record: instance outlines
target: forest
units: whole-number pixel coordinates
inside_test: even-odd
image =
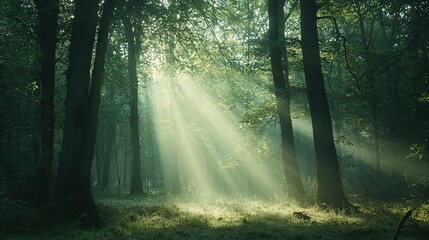
[[[312,239],[429,239],[429,2],[423,0],[86,0],[0,0],[0,239],[22,240],[29,239]]]

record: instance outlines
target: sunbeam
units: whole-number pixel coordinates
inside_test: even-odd
[[[153,117],[157,133],[158,147],[167,187],[173,187],[175,181],[180,181],[181,191],[209,198],[217,197],[221,195],[240,196],[258,195],[262,197],[270,197],[277,196],[283,193],[284,179],[282,173],[280,160],[274,157],[268,158],[269,154],[262,154],[251,140],[256,138],[250,130],[240,128],[239,115],[219,105],[208,93],[204,92],[190,76],[181,74],[174,79],[169,78],[156,71],[153,75],[154,84],[150,86],[149,90],[153,112]],[[179,178],[173,178],[172,173],[178,173]]]

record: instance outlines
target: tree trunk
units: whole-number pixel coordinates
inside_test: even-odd
[[[97,181],[97,186],[101,185],[101,175],[101,160],[103,152],[103,147],[101,143],[99,142],[97,142],[96,145],[95,153],[96,163]]]
[[[132,154],[132,161],[130,189],[130,195],[142,194],[143,192],[141,169],[140,144],[139,140],[138,107],[138,79],[137,75],[136,54],[135,39],[135,35],[132,28],[131,22],[129,18],[125,17],[122,21],[124,26],[124,29],[128,45],[128,68],[130,83],[130,131]]]
[[[123,178],[123,185],[124,189],[126,187],[127,173],[127,167],[129,162],[128,161],[128,142],[127,131],[125,131],[124,143],[123,147],[124,151],[123,156],[124,154],[124,161]]]
[[[109,181],[110,183],[112,156],[114,143],[116,135],[116,129],[115,124],[110,123],[109,132],[106,137],[106,141],[107,141],[105,150],[105,154],[103,154],[103,168],[102,183],[102,187],[105,191],[109,189]]]
[[[95,137],[97,125],[98,107],[101,79],[94,78],[91,87],[91,91],[89,96],[90,71],[97,21],[98,0],[75,0],[75,16],[72,28],[71,43],[69,51],[69,64],[67,72],[67,91],[65,121],[63,136],[63,142],[59,160],[58,175],[56,190],[56,200],[62,204],[66,219],[79,219],[85,226],[99,226],[102,222],[97,212],[91,190],[91,170],[95,144]],[[105,0],[97,44],[97,55],[95,59],[93,72],[103,71],[106,45],[109,20],[113,12],[115,0]]]
[[[92,78],[90,91],[89,98],[89,106],[88,125],[87,127],[88,131],[85,140],[84,150],[85,154],[85,158],[92,162],[92,160],[94,157],[94,152],[96,140],[97,133],[98,120],[98,116],[100,100],[100,93],[104,71],[105,61],[106,51],[107,53],[108,37],[109,27],[117,1],[118,0],[104,0],[103,11],[100,22],[97,38],[96,52],[92,74]]]
[[[321,66],[317,29],[317,9],[315,0],[301,0],[301,26],[302,48],[305,78],[307,87],[307,92],[309,100],[309,104],[312,121],[314,142],[317,165],[317,180],[318,186],[317,199],[319,204],[327,205],[337,209],[341,209],[348,208],[352,206],[345,196],[340,178],[339,165],[334,142],[330,115]]]
[[[93,225],[98,225],[100,222],[100,218],[96,210],[95,203],[91,191],[90,181],[91,163],[84,155],[84,143],[87,132],[88,120],[88,96],[91,60],[96,28],[98,1],[75,0],[75,16],[72,28],[71,43],[69,50],[69,64],[67,72],[67,91],[65,121],[63,133],[63,142],[59,161],[57,185],[56,186],[56,200],[63,204],[63,209],[67,218],[74,219],[85,217],[84,224]]]
[[[180,180],[179,169],[178,158],[176,154],[172,159],[170,177],[171,175],[171,192],[176,195],[180,195],[182,191],[181,188]],[[173,151],[173,155],[174,154],[177,152]]]
[[[285,45],[284,27],[281,26],[284,25],[284,0],[269,0],[268,3],[270,52],[272,72],[275,89],[275,93],[277,101],[277,109],[280,121],[281,134],[282,138],[282,157],[285,176],[287,184],[289,197],[299,200],[303,200],[305,193],[297,160],[294,140],[293,136],[292,123],[290,112],[290,100],[291,96],[290,87],[288,76],[284,74],[284,70],[288,70],[287,66],[283,66],[282,55],[283,52],[287,64]]]
[[[118,187],[118,191],[120,194],[121,190],[121,186],[120,173],[118,159],[118,154],[119,156],[117,144],[116,138],[114,142],[113,145],[114,143],[115,159],[115,164],[116,172]]]
[[[34,0],[38,15],[39,21],[39,38],[41,54],[41,69],[40,73],[41,81],[41,118],[40,116],[41,129],[39,175],[39,187],[37,195],[35,199],[35,204],[40,204],[45,203],[49,200],[52,171],[54,140],[55,117],[54,98],[55,77],[57,32],[58,24],[59,0]]]

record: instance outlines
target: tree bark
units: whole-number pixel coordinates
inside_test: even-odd
[[[108,125],[111,125],[109,129],[110,130],[106,137],[107,137],[106,141],[107,141],[105,150],[105,154],[103,154],[103,172],[101,185],[104,190],[108,190],[109,188],[109,184],[111,176],[111,168],[113,148],[115,139],[116,132],[116,128],[113,123],[112,125],[111,123]]]
[[[98,115],[100,100],[100,93],[104,71],[106,51],[107,51],[109,27],[117,1],[118,0],[106,0],[103,6],[103,13],[100,20],[100,25],[97,38],[96,55],[95,54],[94,67],[92,73],[92,77],[89,101],[89,115],[88,134],[86,146],[87,158],[93,161],[96,138],[97,134],[96,134],[98,123]],[[110,138],[115,138],[115,133],[113,130],[109,137],[107,147],[105,150],[107,154],[103,154],[104,160],[102,182],[102,187],[107,189],[109,184],[112,146],[112,141]]]
[[[58,24],[59,0],[34,0],[38,15],[39,21],[39,38],[41,54],[41,69],[40,73],[41,83],[41,108],[40,125],[41,129],[40,142],[39,183],[39,187],[37,195],[35,199],[35,203],[38,204],[46,203],[49,199],[50,195],[50,188],[51,182],[54,145],[55,112],[54,99],[55,77],[57,32]]]
[[[121,190],[121,184],[120,173],[118,159],[118,150],[116,138],[115,139],[113,143],[114,144],[115,158],[115,162],[116,174],[118,186],[118,191],[120,194]]]
[[[69,64],[67,72],[67,91],[65,121],[63,133],[63,142],[59,162],[56,190],[56,200],[61,203],[66,217],[72,220],[78,219],[86,226],[99,226],[101,223],[91,191],[91,170],[94,153],[96,132],[101,79],[94,78],[91,87],[91,91],[89,96],[90,70],[97,23],[98,0],[75,0],[75,16],[72,28],[71,43],[69,50]],[[104,18],[110,19],[114,8],[115,0],[105,0],[97,44],[97,49],[93,72],[103,71],[107,40],[107,33],[110,20]]]
[[[299,200],[303,200],[305,196],[305,192],[303,186],[300,171],[298,165],[292,127],[292,123],[290,111],[290,105],[291,95],[288,75],[285,76],[284,70],[288,70],[287,66],[283,65],[282,57],[284,57],[285,63],[287,64],[285,45],[284,26],[284,0],[268,0],[269,26],[270,54],[273,78],[275,89],[275,94],[277,101],[277,111],[279,116],[280,122],[282,146],[282,157],[285,176],[288,189],[288,193],[289,197]]]
[[[98,120],[98,116],[100,100],[100,93],[102,82],[104,70],[105,62],[105,58],[107,50],[108,40],[108,35],[110,24],[117,1],[118,0],[105,0],[103,7],[103,12],[100,20],[100,24],[97,37],[96,53],[94,63],[92,74],[91,89],[90,87],[89,102],[88,131],[85,140],[85,156],[90,162],[94,157],[94,153],[97,133]]]
[[[330,115],[321,66],[317,28],[317,9],[315,0],[301,0],[301,30],[303,59],[306,84],[313,129],[313,134],[317,166],[317,183],[318,185],[317,198],[319,204],[331,206],[336,209],[341,209],[348,208],[352,206],[345,196],[340,177],[339,165],[334,142]]]
[[[116,140],[116,119],[114,110],[106,114],[107,116],[105,128],[104,135],[105,146],[103,157],[103,172],[101,185],[104,190],[108,190],[111,177],[111,170],[113,155],[114,148]],[[112,102],[114,101],[114,92],[112,89],[109,94],[109,101]]]
[[[84,149],[85,134],[87,134],[89,100],[88,96],[91,61],[97,21],[97,15],[98,1],[75,0],[75,18],[72,27],[71,44],[69,50],[69,64],[67,72],[67,90],[65,120],[63,135],[63,142],[59,160],[58,175],[56,189],[56,200],[63,204],[63,208],[65,212],[66,218],[75,219],[85,216],[85,224],[96,225],[100,224],[100,218],[96,210],[95,203],[91,191],[90,181],[91,165],[87,158],[85,158],[83,149]]]
[[[130,131],[132,154],[131,183],[130,181],[130,195],[142,194],[143,192],[141,169],[141,163],[140,148],[139,135],[138,112],[138,80],[137,73],[136,56],[135,35],[133,31],[130,19],[128,17],[124,17],[122,21],[124,26],[124,29],[128,45],[128,69],[130,84],[130,100],[129,104],[130,108]]]
[[[102,181],[101,169],[102,163],[101,165],[101,161],[103,154],[103,150],[104,148],[102,143],[100,142],[96,142],[95,157],[96,161],[95,165],[97,174],[97,186],[100,186]]]

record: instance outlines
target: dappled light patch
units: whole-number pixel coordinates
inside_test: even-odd
[[[172,195],[159,196],[102,198],[97,201],[98,208],[104,220],[104,226],[99,229],[77,229],[78,223],[72,223],[57,225],[49,230],[28,225],[23,228],[12,228],[7,231],[0,228],[0,232],[12,240],[23,239],[87,239],[91,240],[102,239],[112,240],[119,239],[258,239],[388,239],[392,236],[401,217],[408,209],[418,207],[403,228],[400,236],[409,239],[421,239],[424,234],[429,232],[428,203],[391,203],[359,201],[356,205],[360,206],[360,212],[352,214],[339,213],[333,209],[321,209],[312,205],[303,207],[284,200],[270,201],[252,198],[222,198],[207,201],[199,199],[194,201],[178,198]],[[298,217],[299,213],[307,215],[309,219]]]
[[[292,203],[283,201],[267,201],[255,199],[245,199],[223,198],[211,201],[186,201],[173,198],[168,205],[153,205],[153,199],[148,199],[147,206],[144,199],[135,199],[134,207],[117,211],[124,216],[119,220],[120,224],[115,223],[117,233],[117,225],[121,226],[123,232],[131,233],[130,238],[134,236],[144,236],[150,239],[162,238],[181,239],[217,239],[221,238],[234,239],[270,239],[293,238],[310,239],[333,238],[338,237],[348,239],[380,239],[392,235],[398,220],[406,206],[402,204],[392,204],[381,207],[374,205],[364,205],[360,207],[361,212],[353,214],[338,213],[334,210],[322,209],[312,206],[302,207]],[[411,229],[405,229],[403,233],[408,236],[418,236],[419,233]],[[304,213],[311,219],[304,219],[296,216],[297,212]],[[102,202],[108,206],[115,208],[119,206],[118,202],[110,206],[107,200]],[[128,218],[134,214],[139,216],[131,220]],[[160,203],[166,199],[159,199]],[[118,233],[117,237],[124,236]]]
[[[246,239],[255,233],[257,238],[263,239],[271,237],[292,236],[299,236],[304,231],[306,227],[323,229],[328,226],[335,225],[346,227],[352,227],[363,226],[365,219],[361,216],[351,216],[343,214],[338,214],[333,211],[322,211],[316,207],[308,207],[304,208],[294,204],[283,202],[273,202],[254,199],[243,199],[224,198],[213,201],[179,201],[170,205],[152,205],[150,200],[147,206],[144,199],[135,202],[133,207],[128,208],[124,206],[121,212],[123,216],[119,221],[121,227],[128,229],[122,232],[134,232],[140,234],[153,234],[165,237],[181,237],[185,237],[194,234],[212,239],[222,235],[229,236],[242,232],[241,239]],[[304,211],[311,217],[310,221],[294,217],[296,211]],[[109,205],[107,201],[103,203]],[[173,230],[177,228],[181,231]],[[116,201],[115,206],[118,206]]]

